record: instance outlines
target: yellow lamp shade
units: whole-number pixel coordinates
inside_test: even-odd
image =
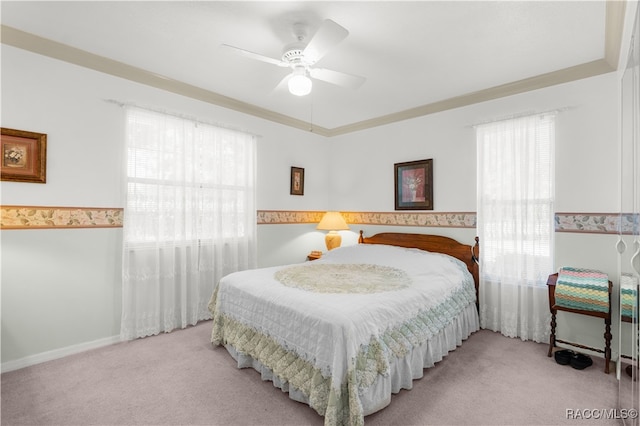
[[[329,230],[325,238],[325,243],[328,251],[341,246],[341,236],[336,232],[339,230],[348,230],[349,228],[346,222],[340,213],[336,211],[330,211],[325,213],[325,214],[317,226],[317,230]]]

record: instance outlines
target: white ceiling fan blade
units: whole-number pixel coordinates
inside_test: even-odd
[[[246,57],[275,65],[283,67],[287,67],[289,66],[286,62],[259,54],[250,51],[225,44],[223,44],[219,47],[229,50]]]
[[[357,89],[366,81],[366,78],[354,75],[321,68],[312,68],[309,75],[313,78],[334,84],[339,86]]]
[[[306,60],[311,64],[315,63],[319,60],[333,47],[347,37],[349,33],[346,29],[330,19],[326,19],[309,42],[303,53]]]
[[[280,92],[283,91],[287,90],[288,92],[288,82],[292,76],[292,74],[287,74],[272,91],[272,93]]]

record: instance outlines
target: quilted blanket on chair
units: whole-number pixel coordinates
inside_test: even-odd
[[[589,269],[566,267],[562,267],[559,272],[555,290],[555,297],[556,305],[568,308],[601,312],[609,312],[609,284],[608,275],[600,271]]]
[[[636,277],[628,273],[624,273],[621,275],[620,286],[621,289],[620,302],[621,315],[624,317],[633,318],[638,316],[638,281]]]

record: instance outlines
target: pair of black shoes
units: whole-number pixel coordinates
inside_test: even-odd
[[[571,350],[560,350],[555,352],[554,356],[557,363],[561,365],[571,365],[575,369],[581,370],[592,365],[593,363],[592,359],[588,356],[583,354],[577,353]]]

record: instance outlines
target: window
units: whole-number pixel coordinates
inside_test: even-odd
[[[542,342],[548,338],[549,318],[546,283],[549,274],[553,273],[554,243],[554,174],[555,114],[544,114],[496,122],[477,126],[477,182],[478,233],[482,247],[480,273],[480,321],[482,327],[498,331],[507,336]]]
[[[126,227],[126,240],[132,243],[154,241],[159,238],[169,241],[192,240],[210,240],[221,237],[242,237],[247,235],[247,222],[241,219],[253,215],[254,182],[253,137],[242,133],[141,109],[130,109],[127,115],[127,196],[127,221],[136,225]]]
[[[126,114],[127,173],[126,182],[127,198],[124,221],[123,288],[123,310],[121,336],[126,339],[151,335],[189,325],[210,317],[207,307],[215,283],[226,274],[254,267],[256,263],[255,166],[255,136],[149,110],[129,107]]]
[[[553,268],[554,204],[554,176],[553,161],[554,139],[554,115],[526,117],[482,125],[477,127],[478,147],[478,223],[483,249],[483,276],[499,276],[522,283],[535,284],[545,284],[549,273]]]

